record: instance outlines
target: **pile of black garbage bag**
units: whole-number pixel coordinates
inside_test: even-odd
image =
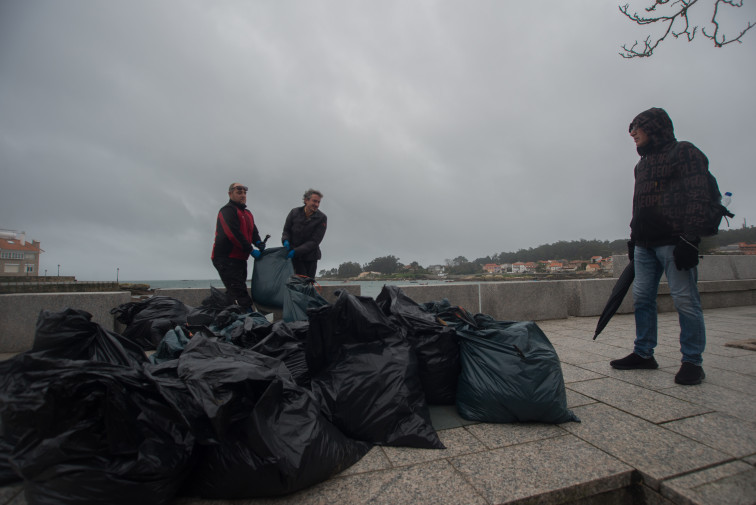
[[[342,290],[332,305],[312,295],[295,297],[299,311],[292,321],[271,322],[260,313],[248,313],[226,301],[224,294],[214,289],[200,307],[189,307],[175,299],[159,296],[119,306],[112,311],[127,328],[120,334],[101,328],[86,311],[40,312],[32,350],[0,363],[0,485],[23,480],[29,505],[74,503],[163,504],[180,495],[227,499],[276,496],[291,493],[327,479],[359,461],[374,444],[444,449],[431,422],[429,404],[456,404],[461,416],[485,422],[562,422],[579,420],[567,408],[560,362],[547,338],[534,323],[499,322],[481,314],[472,315],[444,301],[418,305],[395,286],[386,286],[376,299],[351,295]],[[301,286],[291,286],[300,294],[309,292]]]

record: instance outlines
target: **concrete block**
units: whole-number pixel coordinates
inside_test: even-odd
[[[496,282],[484,283],[480,285],[481,299],[481,312],[489,315],[498,320],[541,320],[566,318],[569,314],[569,307],[574,305],[574,290],[570,289],[570,281],[525,281],[521,282]]]
[[[587,317],[600,315],[610,297],[612,291],[617,281],[616,277],[611,279],[589,279],[574,282],[574,288],[576,300],[575,308],[570,311],[570,315],[581,317]],[[633,313],[633,301],[631,288],[626,295],[622,303],[616,313]]]
[[[472,313],[476,313],[481,311],[480,285],[476,284],[466,284],[451,283],[447,284],[404,286],[401,287],[402,291],[414,301],[418,303],[422,303],[440,301],[447,298],[452,306],[459,306]]]
[[[127,292],[86,292],[82,293],[46,293],[6,294],[0,295],[0,352],[7,353],[21,352],[31,349],[36,328],[36,324],[40,310],[61,311],[67,308],[83,310],[93,315],[92,320],[106,329],[111,331],[115,329],[115,319],[110,310],[118,306],[131,301],[131,294]]]

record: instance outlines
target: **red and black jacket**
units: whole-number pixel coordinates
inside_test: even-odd
[[[252,215],[245,205],[230,201],[219,211],[217,218],[215,240],[211,257],[213,259],[224,257],[243,260],[247,260],[253,248],[253,244],[261,241],[260,236]]]

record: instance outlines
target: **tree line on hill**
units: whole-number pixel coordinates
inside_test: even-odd
[[[483,266],[487,264],[509,264],[517,262],[537,262],[541,260],[564,260],[568,261],[587,260],[595,256],[607,257],[627,253],[627,239],[619,239],[612,241],[588,240],[583,239],[576,241],[561,241],[551,244],[546,244],[533,248],[519,250],[515,252],[504,252],[484,257],[477,258],[471,261],[463,256],[445,260],[443,265],[446,273],[452,275],[474,275],[483,271]],[[352,278],[357,277],[363,272],[377,272],[383,275],[393,275],[410,278],[422,277],[430,273],[427,267],[423,267],[415,261],[405,265],[395,255],[380,256],[363,265],[352,261],[341,263],[338,268],[319,271],[319,277]],[[727,230],[720,230],[719,234],[703,238],[700,247],[702,253],[709,254],[726,245],[741,243],[756,243],[756,227]]]

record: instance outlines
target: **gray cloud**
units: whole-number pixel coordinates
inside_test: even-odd
[[[678,138],[693,141],[707,154],[722,189],[734,191],[735,226],[756,218],[755,184],[749,146],[753,132],[756,41],[750,33],[742,44],[714,50],[705,40],[666,42],[650,60],[624,60],[617,55],[621,44],[645,37],[645,32],[621,18],[616,5],[591,2],[374,2],[92,1],[8,0],[0,8],[0,227],[22,230],[43,244],[42,266],[87,280],[110,279],[119,267],[122,279],[215,278],[209,257],[216,213],[232,180],[250,185],[249,205],[263,234],[277,245],[286,212],[300,203],[303,190],[313,186],[325,194],[321,208],[330,218],[320,268],[392,254],[404,262],[437,263],[461,255],[471,258],[563,240],[592,239],[611,240],[627,236],[635,154],[626,126],[637,113],[655,105],[669,110]],[[744,18],[756,19],[752,2],[742,9]]]

